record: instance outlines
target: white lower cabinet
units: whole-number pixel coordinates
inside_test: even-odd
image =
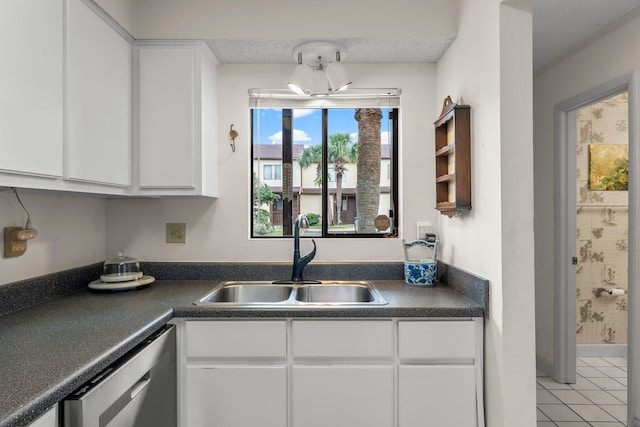
[[[249,426],[282,427],[287,425],[287,373],[286,356],[287,352],[286,335],[287,322],[283,320],[246,320],[232,321],[223,320],[219,321],[189,321],[184,324],[184,340],[179,339],[183,344],[178,357],[184,360],[184,388],[179,406],[182,412],[179,416],[182,426],[197,427],[244,427]]]
[[[178,322],[183,337],[179,340],[181,359],[180,417],[182,427],[216,426],[235,427],[256,425],[286,427],[484,427],[482,364],[483,319],[373,319],[191,320]]]
[[[259,426],[264,427],[282,427],[287,425],[287,375],[285,366],[229,366],[220,365],[207,367],[192,367],[187,369],[187,389],[186,410],[188,414],[188,426],[193,427],[210,427],[214,426],[233,427]]]
[[[398,321],[398,425],[402,427],[422,427],[426,426],[449,427],[484,427],[484,421],[482,371],[483,335],[482,319],[463,320]]]
[[[342,427],[362,426],[373,427],[393,427],[394,414],[393,321],[389,320],[293,320],[291,328],[292,364],[292,377],[291,398],[293,427],[319,427],[323,426]]]
[[[293,366],[291,393],[293,414],[292,425],[296,427],[351,427],[355,426],[378,427],[389,427],[394,425],[393,382],[393,367],[390,363],[388,366],[349,365],[338,366],[334,365],[324,366]]]
[[[399,426],[406,427],[422,427],[427,426],[448,427],[477,426],[475,373],[473,365],[453,365],[449,366],[437,365],[426,366],[402,365],[399,368]]]

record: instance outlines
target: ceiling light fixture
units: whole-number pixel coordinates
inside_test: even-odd
[[[335,43],[326,41],[313,41],[297,45],[293,52],[293,57],[298,63],[288,83],[289,88],[300,95],[323,96],[338,92],[347,88],[351,83],[342,61],[345,55],[344,48]]]
[[[336,54],[336,61],[329,63],[326,67],[326,75],[330,85],[334,92],[338,92],[344,90],[352,83],[348,76],[345,68],[341,61],[340,54],[340,50]]]
[[[302,55],[300,52],[299,57],[299,65],[295,69],[292,75],[288,84],[288,87],[295,92],[300,95],[304,95],[311,82],[313,72],[312,68],[307,65],[302,63]]]

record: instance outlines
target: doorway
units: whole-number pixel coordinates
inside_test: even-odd
[[[636,287],[638,274],[635,262],[639,238],[635,219],[638,211],[638,169],[632,165],[640,164],[637,141],[636,73],[632,72],[576,97],[559,104],[556,108],[556,167],[555,222],[556,226],[555,253],[554,363],[553,378],[557,383],[576,384],[576,362],[578,355],[578,340],[596,339],[597,344],[580,343],[583,356],[604,350],[602,345],[613,344],[606,351],[623,352],[624,346],[616,346],[628,335],[628,426],[640,426],[637,403],[639,352],[638,322]],[[602,102],[628,100],[626,145],[628,149],[628,196],[624,190],[604,190],[589,181],[591,172],[599,169],[598,157],[605,149],[605,142],[597,130],[594,140],[592,116],[604,113],[594,106]],[[610,254],[604,260],[604,250],[597,246],[594,250],[594,240],[601,239],[607,228],[627,221],[622,217],[631,219],[619,229],[622,237],[614,239],[613,246],[624,251]],[[626,335],[619,318],[612,322],[622,311],[628,314]],[[613,311],[605,316],[604,306],[614,306]],[[614,128],[623,128],[623,124],[614,120]],[[621,293],[626,284],[629,294]],[[618,138],[613,145],[623,145]],[[608,233],[604,239],[609,241],[612,235]],[[629,268],[619,262],[623,258]],[[578,285],[579,274],[584,283]],[[625,99],[625,93],[632,94]]]
[[[627,356],[628,272],[628,221],[629,217],[628,188],[628,140],[628,93],[626,90],[575,110],[576,138],[575,142],[576,158],[575,190],[576,194],[575,224],[576,254],[576,336],[578,357]]]

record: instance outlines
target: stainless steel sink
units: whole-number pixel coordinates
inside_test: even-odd
[[[369,303],[376,302],[380,295],[368,284],[359,283],[355,284],[348,284],[328,283],[330,284],[308,285],[302,285],[297,289],[296,300],[305,303]]]
[[[238,307],[253,307],[260,306],[276,308],[306,307],[317,307],[337,305],[384,305],[388,303],[370,282],[362,281],[328,281],[317,284],[275,284],[271,282],[255,281],[231,281],[222,283],[193,304],[201,306]]]
[[[277,285],[270,282],[226,282],[199,300],[196,304],[223,303],[246,304],[257,304],[278,303],[288,300],[293,288],[289,285]]]

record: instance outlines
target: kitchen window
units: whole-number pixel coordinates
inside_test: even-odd
[[[330,108],[263,106],[258,105],[251,109],[252,143],[251,158],[252,190],[251,217],[251,238],[293,236],[292,224],[298,214],[305,214],[311,227],[301,231],[301,236],[342,237],[382,237],[397,236],[398,177],[398,109],[388,106],[368,108],[339,106]]]

